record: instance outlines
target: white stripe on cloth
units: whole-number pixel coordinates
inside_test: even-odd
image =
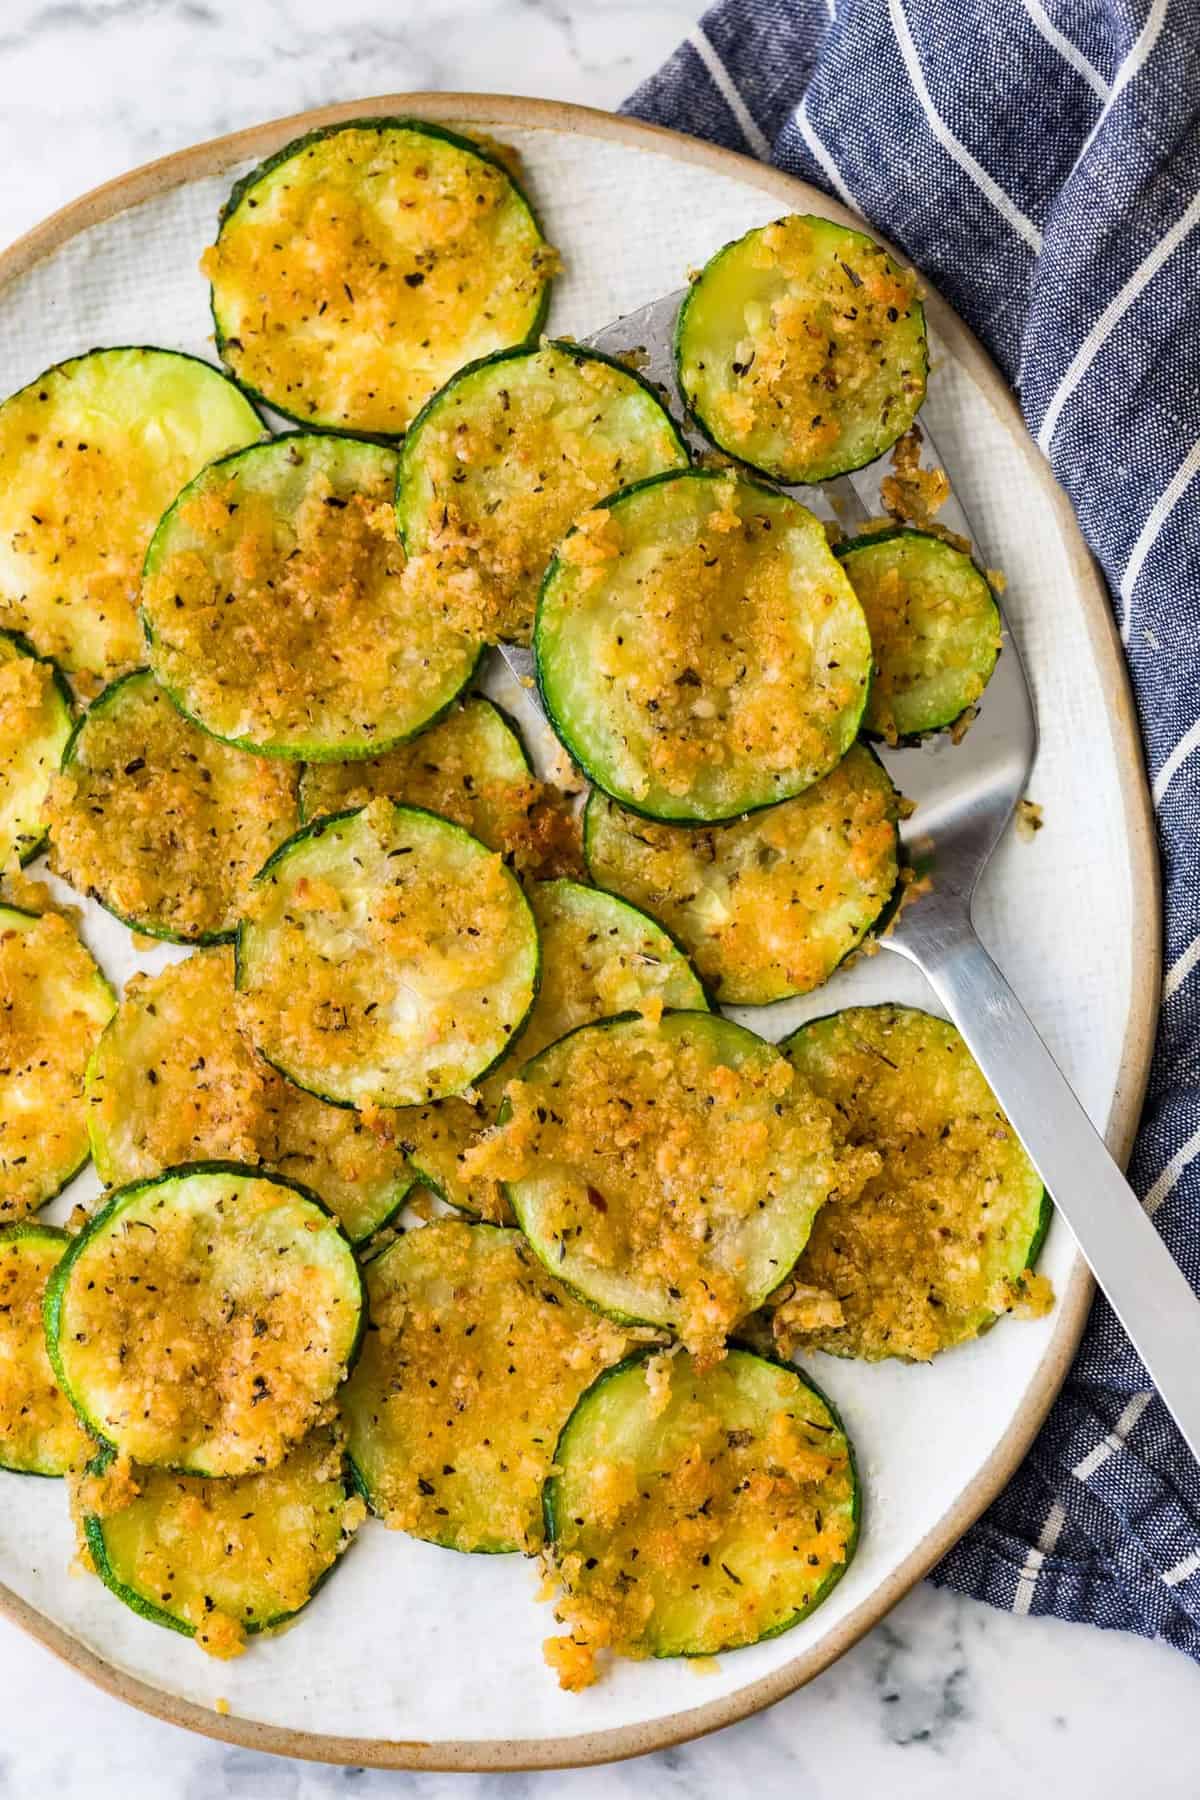
[[[1200,721],[1197,721],[1178,742],[1162,766],[1152,785],[1152,796],[1155,807],[1160,804],[1175,774],[1200,743]]]
[[[1132,621],[1132,598],[1143,567],[1164,523],[1192,480],[1200,471],[1200,439],[1198,439],[1151,510],[1133,547],[1122,578],[1119,591],[1124,611],[1121,633],[1124,642],[1128,644]]]
[[[1011,227],[1028,243],[1035,253],[1040,252],[1043,238],[1036,225],[1025,216],[1001,187],[974,158],[943,121],[933,104],[903,9],[902,0],[888,0],[889,15],[898,46],[915,93],[921,104],[933,135],[970,178]]]
[[[1053,1552],[1066,1520],[1066,1512],[1056,1500],[1051,1506],[1036,1547],[1031,1547],[1025,1564],[1017,1583],[1012,1609],[1015,1615],[1024,1616],[1029,1613],[1037,1583],[1046,1556]]]
[[[1088,1481],[1103,1463],[1115,1452],[1123,1448],[1125,1440],[1137,1423],[1153,1395],[1153,1388],[1137,1393],[1126,1406],[1113,1429],[1095,1448],[1074,1467],[1072,1473],[1081,1481]]]
[[[804,141],[841,201],[854,212],[861,214],[862,210],[847,187],[835,163],[814,129],[806,109],[806,98],[802,98],[793,113]]]
[[[1151,1217],[1159,1209],[1184,1171],[1200,1152],[1200,1129],[1198,1129],[1171,1157],[1143,1199],[1143,1208]]]
[[[1023,0],[1026,10],[1039,32],[1054,49],[1079,73],[1103,104],[1107,100],[1110,92],[1108,85],[1092,64],[1073,42],[1063,35],[1047,14],[1040,0]]]
[[[1163,1573],[1162,1578],[1165,1584],[1169,1586],[1179,1585],[1200,1569],[1200,1550],[1194,1552]]]
[[[1077,388],[1082,378],[1124,315],[1200,219],[1200,193],[1198,193],[1174,225],[1166,233],[1118,293],[1110,300],[1079,347],[1048,406],[1037,434],[1038,445],[1048,456],[1054,432],[1063,408]]]
[[[1185,982],[1200,960],[1200,936],[1197,936],[1166,972],[1163,983],[1162,994],[1163,1002],[1169,1001]]]
[[[770,160],[770,144],[751,114],[742,96],[704,31],[698,23],[688,34],[687,40],[700,57],[713,83],[730,109],[750,150],[761,160]]]
[[[1153,0],[1144,25],[1128,54],[1118,70],[1104,108],[1075,159],[1067,178],[1068,182],[1082,162],[1120,95],[1145,65],[1155,47],[1167,15],[1168,0]]]

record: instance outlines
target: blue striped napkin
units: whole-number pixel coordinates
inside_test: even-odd
[[[1086,537],[1106,573],[1132,671],[1154,790],[1166,887],[1167,970],[1157,1052],[1130,1178],[1195,1287],[1200,1281],[1200,669],[1200,0],[722,0],[626,110],[771,161],[834,194],[899,244],[972,326],[1018,391],[1028,425],[1072,499]],[[933,1579],[1017,1613],[1044,1613],[1163,1638],[1200,1660],[1200,1474],[1106,1303],[1099,1299],[1069,1379],[1016,1480],[936,1570]]]

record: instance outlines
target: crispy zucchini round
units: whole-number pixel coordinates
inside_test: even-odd
[[[429,396],[466,362],[502,348],[535,340],[544,318],[557,257],[544,240],[525,194],[500,160],[480,145],[425,120],[367,117],[315,131],[288,144],[237,182],[222,212],[217,240],[201,263],[210,280],[218,351],[238,381],[286,417],[316,427],[388,436],[403,434]]]
[[[777,1340],[789,1350],[796,1344],[869,1360],[893,1356],[919,1361],[976,1336],[1007,1310],[1046,1311],[1051,1298],[1047,1283],[1031,1274],[1051,1213],[1042,1182],[955,1027],[915,1008],[887,1004],[845,1010],[802,1026],[782,1047],[800,1074],[843,1116],[850,1144],[877,1158],[877,1168],[857,1195],[834,1195],[818,1217],[795,1271],[797,1291],[783,1296],[773,1319]]]
[[[183,486],[211,459],[261,438],[264,428],[252,405],[223,372],[190,355],[151,347],[97,349],[58,364],[0,404],[0,625],[24,631],[40,653],[55,657],[69,672],[108,678],[142,659],[143,649],[136,613],[139,576],[147,544],[163,512]]]
[[[593,1376],[624,1354],[628,1335],[587,1308],[547,1274],[518,1231],[441,1218],[404,1236],[366,1266],[371,1325],[361,1358],[340,1399],[354,1469],[370,1506],[389,1526],[464,1552],[531,1551],[539,1546],[542,1534],[541,1493],[562,1425]]]
[[[117,1003],[113,990],[67,919],[54,911],[36,915],[14,907],[0,906],[0,1221],[17,1221],[55,1197],[86,1164],[89,1156],[84,1081],[88,1060]]]
[[[979,700],[994,670],[1001,643],[1001,619],[989,581],[967,553],[932,533],[903,529],[854,538],[836,550],[866,615],[873,647],[874,673],[863,724],[866,732],[889,743],[909,742],[953,725]]]
[[[366,757],[411,737],[444,711],[475,672],[479,643],[447,623],[439,610],[418,600],[405,580],[405,554],[396,536],[393,503],[398,458],[394,449],[346,438],[297,432],[237,452],[202,470],[167,511],[149,546],[142,581],[142,614],[153,672],[181,711],[218,739],[259,754],[324,761]]]
[[[816,216],[791,215],[751,231],[715,254],[693,282],[680,309],[676,330],[676,363],[680,386],[690,410],[715,445],[777,481],[814,484],[870,463],[899,439],[910,426],[924,398],[927,370],[926,330],[916,276],[900,268],[865,234]]]
[[[450,585],[469,629],[487,640],[529,642],[540,583],[551,553],[574,519],[608,493],[666,470],[687,468],[689,459],[675,424],[652,388],[631,370],[600,353],[568,342],[545,341],[535,349],[502,352],[460,371],[423,409],[403,443],[396,511],[402,538],[430,593]]]
[[[805,1086],[775,1047],[718,1014],[666,1012],[657,1023],[629,1015],[582,1027],[541,1052],[510,1086],[500,1130],[479,1149],[480,1171],[502,1180],[518,1222],[547,1267],[594,1305],[620,1320],[671,1328],[695,1353],[718,1357],[730,1330],[786,1277],[805,1244],[815,1215],[844,1173],[832,1108]]]
[[[868,689],[872,656],[866,620],[819,521],[796,501],[724,472],[694,471],[657,477],[622,492],[580,520],[561,545],[545,576],[534,633],[538,679],[546,711],[565,747],[598,787],[636,812],[669,821],[710,822],[729,818],[793,796],[824,776],[843,756],[856,736]]]
[[[431,813],[378,800],[363,809],[318,820],[297,833],[263,866],[238,931],[237,976],[249,1029],[260,1052],[290,1080],[334,1104],[389,1107],[417,1104],[460,1091],[499,1061],[528,1016],[539,983],[539,949],[536,925],[519,884],[502,859],[457,825]]]
[[[357,1246],[390,1222],[402,1206],[414,1179],[398,1144],[396,1115],[382,1112],[367,1118],[353,1110],[330,1106],[286,1081],[257,1054],[239,1025],[232,950],[220,946],[171,965],[156,975],[133,977],[91,1057],[86,1080],[87,1123],[95,1169],[106,1186],[115,1187],[152,1176],[163,1169],[203,1159],[224,1159],[267,1167],[314,1190]]]
[[[48,1225],[20,1223],[0,1227],[0,1468],[15,1472],[57,1478],[85,1463],[95,1447],[56,1383],[46,1350],[42,1311],[46,1284],[70,1242],[67,1232]]]
[[[565,1592],[555,1610],[584,1651],[603,1645],[636,1657],[709,1656],[781,1634],[807,1616],[829,1595],[854,1556],[859,1526],[859,1491],[851,1446],[834,1408],[798,1371],[741,1349],[732,1349],[722,1363],[704,1368],[686,1354],[639,1355],[600,1376],[578,1403],[559,1440],[545,1495],[546,1526],[553,1560]],[[551,1639],[547,1658],[561,1660]]]
[[[18,633],[0,630],[0,869],[7,867],[14,855],[23,866],[44,848],[46,836],[45,804],[71,730],[74,705],[69,688],[53,660],[39,657],[27,640]]]
[[[232,1163],[193,1163],[117,1190],[72,1242],[46,1289],[45,1316],[47,1345],[56,1377],[87,1428],[123,1455],[141,1463],[209,1477],[239,1475],[274,1466],[328,1413],[328,1403],[356,1356],[366,1314],[358,1265],[346,1237],[315,1195],[271,1172]]]
[[[280,1626],[305,1607],[347,1548],[364,1513],[363,1502],[347,1488],[341,1443],[331,1431],[319,1428],[273,1469],[220,1480],[130,1466],[103,1449],[83,1475],[72,1479],[72,1500],[82,1546],[104,1584],[139,1617],[191,1637],[210,1655],[227,1659],[242,1652],[245,1638]]]
[[[867,748],[855,744],[834,770],[802,795],[734,823],[690,829],[643,820],[593,790],[585,812],[584,845],[590,874],[596,882],[627,897],[664,922],[693,956],[697,967],[721,1004],[764,1005],[817,988],[853,952],[887,909],[898,879],[898,796],[885,771]]]
[[[537,998],[518,1045],[478,1088],[476,1099],[451,1098],[423,1107],[405,1109],[396,1117],[397,1131],[424,1183],[452,1205],[496,1219],[504,1213],[503,1199],[494,1181],[470,1179],[463,1159],[494,1118],[508,1084],[525,1061],[578,1026],[620,1012],[641,1010],[647,1017],[659,1017],[664,1007],[705,1010],[708,1004],[703,987],[680,949],[657,923],[621,899],[567,878],[533,884],[528,893],[542,945],[542,976]]]
[[[62,773],[52,785],[48,806],[52,869],[131,928],[145,935],[185,944],[210,944],[231,939],[253,875],[296,824],[296,770],[246,754],[218,742],[179,713],[146,669],[112,682],[78,721],[65,748]]]

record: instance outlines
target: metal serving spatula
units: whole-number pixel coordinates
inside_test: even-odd
[[[901,833],[910,857],[932,875],[931,889],[902,913],[880,944],[920,968],[966,1041],[1032,1159],[1190,1448],[1200,1461],[1200,1304],[1000,971],[976,935],[971,913],[978,882],[1025,788],[1037,747],[1036,719],[1020,655],[1005,623],[1001,654],[972,726],[958,745],[944,735],[923,746],[881,752],[899,790],[917,804]],[[622,317],[584,342],[613,356],[638,351],[640,371],[662,390],[692,449],[711,448],[689,420],[677,383],[671,342],[683,289]],[[883,515],[879,465],[816,487],[783,488],[819,515],[850,527]],[[524,685],[534,676],[531,651],[502,645],[502,655]],[[938,515],[954,531],[971,539],[968,521],[953,497]],[[925,460],[940,460],[926,433]]]

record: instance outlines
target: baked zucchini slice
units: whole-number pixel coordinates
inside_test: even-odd
[[[796,1344],[869,1360],[892,1356],[919,1361],[976,1336],[1005,1311],[1046,1311],[1051,1299],[1047,1282],[1031,1273],[1049,1222],[1050,1207],[1041,1181],[957,1030],[946,1021],[910,1007],[887,1004],[845,1010],[801,1027],[782,1047],[805,1081],[841,1114],[850,1144],[875,1158],[875,1171],[857,1194],[834,1195],[818,1216],[795,1273],[796,1290],[782,1293],[774,1321],[777,1341],[789,1351]]]
[[[464,363],[502,348],[535,340],[544,318],[557,257],[545,242],[527,199],[505,165],[480,145],[429,122],[400,118],[365,118],[325,128],[291,142],[237,182],[222,212],[218,237],[201,262],[211,283],[218,352],[242,386],[300,424],[371,434],[400,435],[423,404]]]
[[[396,536],[393,503],[398,458],[392,449],[347,438],[295,433],[235,453],[202,471],[167,511],[149,546],[142,581],[142,614],[153,672],[182,712],[223,741],[260,754],[315,760],[365,757],[410,737],[446,709],[470,678],[479,659],[479,646],[405,586],[405,554]]]
[[[837,551],[866,615],[874,652],[874,673],[863,724],[867,733],[895,745],[951,726],[979,700],[994,670],[1001,643],[1001,618],[988,580],[968,554],[933,534],[903,528],[855,538],[839,546]]]
[[[865,618],[819,521],[796,501],[724,472],[694,471],[657,477],[622,492],[580,519],[549,564],[534,631],[538,679],[547,714],[571,756],[604,792],[645,816],[698,823],[726,819],[793,796],[814,783],[841,759],[857,734],[871,674],[871,647]]]
[[[694,958],[700,972],[721,1004],[762,1005],[815,989],[859,945],[887,907],[898,881],[898,795],[876,757],[862,745],[854,745],[833,771],[798,797],[731,824],[688,828],[645,821],[593,790],[585,812],[584,842],[589,871],[594,881],[627,897],[664,922]]]
[[[246,755],[215,740],[180,714],[147,670],[125,675],[107,687],[74,727],[48,802],[52,870],[138,933],[179,943],[207,944],[231,939],[253,874],[295,826],[297,777],[294,768]]]
[[[582,1024],[627,1011],[640,1011],[649,1018],[659,1018],[664,1008],[707,1010],[707,996],[683,952],[658,924],[621,899],[567,878],[535,884],[527,891],[542,945],[542,976],[537,998],[518,1045],[476,1090],[473,1102],[457,1097],[397,1114],[397,1131],[423,1181],[451,1205],[493,1218],[503,1214],[503,1200],[494,1182],[470,1180],[463,1159],[494,1118],[508,1084],[525,1061]]]
[[[67,1232],[44,1224],[20,1223],[0,1227],[0,1468],[15,1472],[57,1478],[85,1464],[94,1447],[56,1383],[46,1352],[42,1312],[46,1284],[70,1242]]]
[[[924,399],[927,370],[926,324],[915,275],[896,266],[882,247],[862,233],[817,216],[791,215],[749,232],[715,254],[692,284],[679,311],[676,330],[676,363],[680,386],[690,411],[716,446],[776,480],[814,484],[870,463],[899,439],[910,426]]]
[[[44,848],[46,835],[45,806],[53,776],[57,771],[72,727],[73,703],[69,689],[53,660],[39,657],[25,638],[14,632],[0,631],[0,870],[8,866],[14,856],[24,866]]]
[[[355,812],[332,815],[305,827],[277,851],[260,872],[238,931],[237,974],[251,1034],[261,1053],[295,1084],[339,1105],[390,1107],[419,1103],[459,1091],[491,1069],[517,1035],[530,1010],[539,982],[539,948],[536,926],[519,884],[500,858],[459,826],[428,812],[379,800]]]
[[[317,1429],[274,1469],[218,1480],[129,1465],[105,1448],[72,1484],[72,1501],[83,1549],[103,1583],[138,1616],[192,1638],[209,1654],[227,1659],[242,1652],[246,1638],[280,1626],[302,1609],[334,1568],[366,1512],[362,1502],[347,1486],[341,1441],[328,1429]]]
[[[833,1109],[799,1081],[777,1048],[718,1014],[666,1012],[657,1023],[629,1015],[582,1027],[541,1052],[510,1086],[500,1128],[476,1153],[480,1171],[502,1180],[518,1222],[547,1267],[592,1304],[622,1321],[666,1327],[710,1361],[720,1355],[729,1331],[786,1277],[805,1244],[815,1215],[842,1176]]]
[[[56,1196],[85,1165],[89,1156],[84,1081],[88,1060],[117,1003],[114,993],[68,919],[53,911],[39,915],[0,905],[0,1221],[17,1221]]]
[[[96,1171],[106,1186],[117,1187],[155,1175],[163,1169],[199,1160],[220,1159],[266,1166],[316,1192],[356,1246],[393,1220],[414,1182],[398,1139],[395,1113],[363,1114],[329,1105],[287,1082],[256,1053],[239,1026],[232,949],[220,946],[171,965],[154,976],[134,975],[91,1057],[86,1076],[87,1124]]]
[[[143,649],[136,611],[142,558],[158,521],[181,487],[212,459],[262,437],[264,427],[248,400],[221,371],[190,355],[156,348],[125,347],[94,350],[54,366],[0,405],[0,626],[22,630],[41,654],[52,656],[70,673],[108,678],[142,659]]]
[[[835,1410],[798,1371],[736,1347],[716,1366],[703,1367],[686,1354],[644,1353],[599,1376],[577,1405],[562,1434],[545,1492],[546,1527],[553,1561],[564,1590],[556,1615],[572,1626],[571,1648],[609,1646],[634,1657],[709,1656],[778,1635],[809,1615],[828,1595],[851,1562],[859,1532],[859,1493],[852,1448]],[[561,1641],[550,1640],[548,1660],[570,1667]]]
[[[84,1424],[123,1457],[192,1474],[229,1477],[275,1466],[328,1412],[328,1403],[355,1358],[364,1321],[364,1301],[358,1265],[346,1237],[313,1194],[271,1172],[231,1163],[190,1164],[117,1190],[72,1241],[45,1293],[45,1327],[51,1367]]]
[[[540,583],[551,553],[575,518],[612,491],[663,471],[688,467],[689,459],[674,422],[651,387],[639,376],[611,358],[568,342],[544,341],[539,348],[502,352],[460,371],[424,408],[407,436],[401,454],[396,512],[401,536],[431,593],[448,583],[480,638],[529,642]]]
[[[519,1232],[445,1217],[406,1234],[366,1267],[371,1322],[362,1355],[340,1398],[353,1465],[368,1503],[387,1525],[462,1552],[535,1550],[542,1540],[541,1492],[564,1420],[595,1375],[624,1354],[628,1335],[587,1308],[546,1273]]]

